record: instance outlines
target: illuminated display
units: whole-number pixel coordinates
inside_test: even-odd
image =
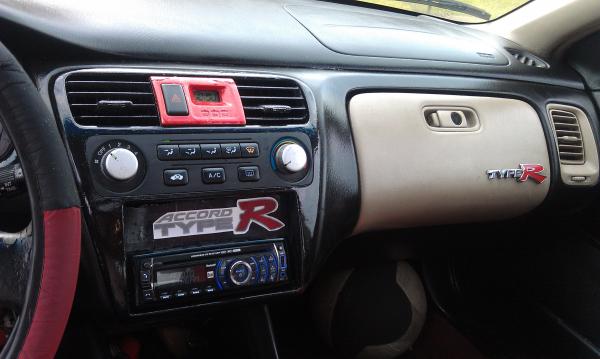
[[[186,285],[192,285],[204,283],[207,279],[206,268],[203,264],[198,266],[161,270],[156,272],[156,281],[155,286],[157,287]]]
[[[205,90],[195,89],[194,91],[193,89],[193,94],[195,101],[200,102],[216,103],[221,102],[221,99],[218,91],[210,90]]]

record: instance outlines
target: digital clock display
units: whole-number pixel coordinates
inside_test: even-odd
[[[193,89],[193,95],[196,102],[201,102],[216,103],[221,102],[221,99],[218,91],[210,90]]]
[[[198,265],[196,266],[173,269],[160,270],[156,272],[156,278],[155,287],[180,286],[187,286],[199,284],[206,282],[207,278],[206,267],[203,265]]]

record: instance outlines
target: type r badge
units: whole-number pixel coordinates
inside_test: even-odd
[[[541,174],[542,171],[544,171],[544,167],[538,164],[520,164],[520,168],[514,169],[497,169],[487,170],[486,172],[489,180],[500,179],[514,178],[518,182],[524,182],[530,179],[539,184],[541,184],[546,178],[546,176]]]
[[[275,231],[285,227],[284,223],[271,215],[278,210],[278,201],[271,197],[263,197],[237,200],[237,207],[215,208],[173,212],[165,213],[153,223],[153,238],[157,239],[230,232],[237,235],[247,233],[253,223],[269,231]]]

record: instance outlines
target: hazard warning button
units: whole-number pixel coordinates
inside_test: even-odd
[[[189,112],[188,113],[188,108],[182,85],[176,84],[162,84],[161,87],[166,107],[166,111],[168,115],[173,116],[187,116]]]

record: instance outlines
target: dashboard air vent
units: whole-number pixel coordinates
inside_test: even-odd
[[[559,109],[551,109],[549,112],[551,117],[557,141],[560,161],[564,164],[582,164],[585,160],[583,137],[577,116],[572,112]]]
[[[297,82],[289,79],[271,78],[234,77],[244,109],[247,125],[275,125],[298,124],[307,122],[308,118],[308,108],[302,91]]]
[[[105,73],[82,73],[70,74],[66,80],[67,97],[74,120],[79,124],[89,126],[158,126],[160,123],[149,75],[139,74]]]
[[[519,62],[525,65],[540,68],[545,68],[543,69],[550,68],[548,64],[540,58],[526,51],[509,48],[505,49]]]

